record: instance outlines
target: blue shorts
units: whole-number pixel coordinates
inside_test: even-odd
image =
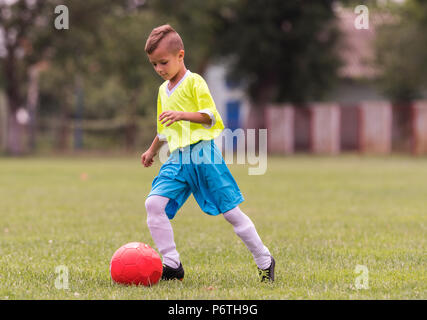
[[[154,179],[152,183],[152,189],[148,196],[154,195],[158,195],[166,197],[170,199],[165,209],[167,215],[169,219],[173,219],[177,212],[192,193],[200,208],[206,213],[210,215],[217,215],[228,211],[234,208],[245,200],[244,199],[238,186],[227,166],[220,151],[213,140],[202,140],[198,142],[173,151],[166,162],[162,165],[158,174]]]

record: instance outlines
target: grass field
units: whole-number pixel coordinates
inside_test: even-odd
[[[148,169],[140,165],[139,158],[54,158],[0,159],[0,299],[427,299],[426,231],[427,215],[427,159],[396,156],[388,158],[347,155],[334,158],[299,156],[284,158],[270,157],[266,175],[248,176],[248,166],[229,165],[246,199],[240,207],[254,222],[261,237],[276,259],[276,282],[272,284],[259,283],[254,262],[249,252],[228,223],[221,216],[211,217],[201,212],[192,195],[173,221],[175,238],[186,273],[184,281],[162,282],[152,287],[123,286],[112,283],[109,273],[109,261],[115,250],[126,242],[139,241],[154,246],[146,224],[145,197],[159,168],[159,163]],[[69,271],[68,290],[55,288],[56,266],[66,266]],[[357,265],[366,266],[369,286],[358,290],[355,282],[362,274],[354,272]]]

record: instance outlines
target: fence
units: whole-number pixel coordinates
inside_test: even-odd
[[[342,106],[332,103],[326,104],[314,103],[304,108],[287,105],[270,105],[265,111],[265,117],[268,137],[267,142],[268,153],[288,155],[297,152],[308,152],[318,154],[336,154],[346,151],[375,154],[388,154],[393,151],[404,152],[410,152],[415,155],[427,154],[427,99],[410,104],[396,106],[384,101],[369,101],[350,106]],[[76,149],[77,134],[79,130],[83,137],[83,149],[96,150],[117,149],[143,149],[151,143],[156,131],[154,118],[137,118],[132,121],[122,119],[110,120],[87,120],[80,123],[76,122],[71,119],[39,119],[37,129],[36,149],[41,150],[57,150],[68,151]],[[7,118],[4,100],[0,94],[0,151],[3,150],[6,142]]]
[[[412,120],[413,148],[412,150],[414,154],[420,154],[427,153],[427,101],[417,101],[412,107]]]
[[[325,104],[314,103],[305,108],[298,108],[288,104],[282,106],[278,105],[269,106],[266,111],[266,125],[269,139],[268,146],[269,153],[290,154],[296,151],[301,151],[319,154],[337,154],[343,151],[354,151],[367,154],[388,154],[393,151],[402,152],[411,151],[414,155],[427,154],[427,101],[422,100],[406,105],[393,105],[386,101],[367,101],[351,106],[342,106],[332,103]]]
[[[311,140],[310,147],[312,152],[318,154],[336,154],[340,152],[340,109],[338,105],[334,104],[317,104],[311,108],[311,113],[310,142]]]
[[[28,126],[23,126],[21,134],[24,155],[34,151],[43,153],[45,152],[96,151],[120,152],[125,151],[141,150],[149,146],[156,135],[156,121],[150,118],[136,117],[130,121],[129,119],[80,120],[65,118],[46,118],[39,117],[36,126],[34,141],[36,145],[30,146]],[[0,104],[0,153],[6,149],[7,127],[7,123],[6,108]]]
[[[266,109],[266,120],[269,125],[269,130],[267,131],[268,137],[268,150],[273,153],[289,154],[294,152],[294,119],[295,115],[293,106],[286,105],[281,107],[271,106]]]

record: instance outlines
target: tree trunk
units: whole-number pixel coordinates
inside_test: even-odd
[[[37,117],[37,109],[39,93],[39,86],[38,82],[39,76],[39,71],[37,64],[29,69],[28,76],[29,74],[29,81],[27,95],[27,108],[30,116],[30,120],[28,128],[28,135],[29,133],[28,141],[29,145],[28,146],[29,150],[34,151],[36,146]]]
[[[264,104],[258,105],[253,104],[255,103],[251,103],[248,118],[247,124],[247,128],[245,129],[251,129],[251,130],[255,129],[255,136],[254,134],[255,141],[247,141],[248,144],[253,142],[254,149],[258,152],[260,148],[259,144],[260,140],[260,129],[262,129],[266,128],[265,123],[265,106]]]
[[[253,88],[249,114],[247,125],[247,129],[255,129],[255,150],[259,150],[260,134],[260,129],[266,129],[266,120],[265,111],[268,104],[272,102],[274,87],[275,79],[274,75],[266,75],[263,78],[266,80],[260,85],[255,88]]]
[[[0,154],[4,153],[6,151],[6,147],[7,127],[7,116],[6,101],[3,96],[1,92],[0,93]]]
[[[56,145],[56,149],[63,152],[67,151],[69,148],[69,141],[71,140],[70,135],[71,137],[70,118],[69,120],[68,110],[63,110],[58,120],[57,135]],[[66,109],[68,108],[62,107]]]
[[[26,133],[25,126],[19,123],[17,117],[17,112],[22,105],[22,101],[19,90],[20,85],[16,63],[15,54],[15,47],[7,47],[8,54],[4,60],[4,65],[3,63],[5,81],[6,85],[5,90],[7,99],[6,100],[6,108],[8,116],[7,124],[6,153],[12,155],[20,155],[26,152],[26,147],[24,144],[24,138]]]
[[[252,99],[251,107],[251,111],[249,114],[250,122],[254,129],[259,129],[266,128],[266,123],[265,110],[268,104],[272,102],[274,98],[274,94],[276,82],[276,77],[274,73],[268,73],[261,76],[260,77],[265,80],[255,87],[251,88],[251,101]]]
[[[17,121],[16,112],[10,111],[8,115],[8,127],[6,141],[6,153],[10,155],[22,155],[28,152],[25,141],[27,131],[26,125],[21,124]]]

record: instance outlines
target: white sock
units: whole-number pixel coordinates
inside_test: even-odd
[[[179,254],[176,249],[173,230],[170,222],[165,212],[165,208],[170,198],[154,195],[147,198],[145,204],[147,212],[147,224],[154,242],[163,259],[163,264],[173,268],[178,268],[180,264]]]
[[[240,237],[246,246],[252,254],[256,263],[258,267],[262,269],[266,269],[270,266],[271,262],[271,255],[267,247],[265,247],[259,236],[253,223],[248,216],[243,213],[238,206],[233,209],[224,213],[224,217],[227,221],[233,225],[235,233]]]

